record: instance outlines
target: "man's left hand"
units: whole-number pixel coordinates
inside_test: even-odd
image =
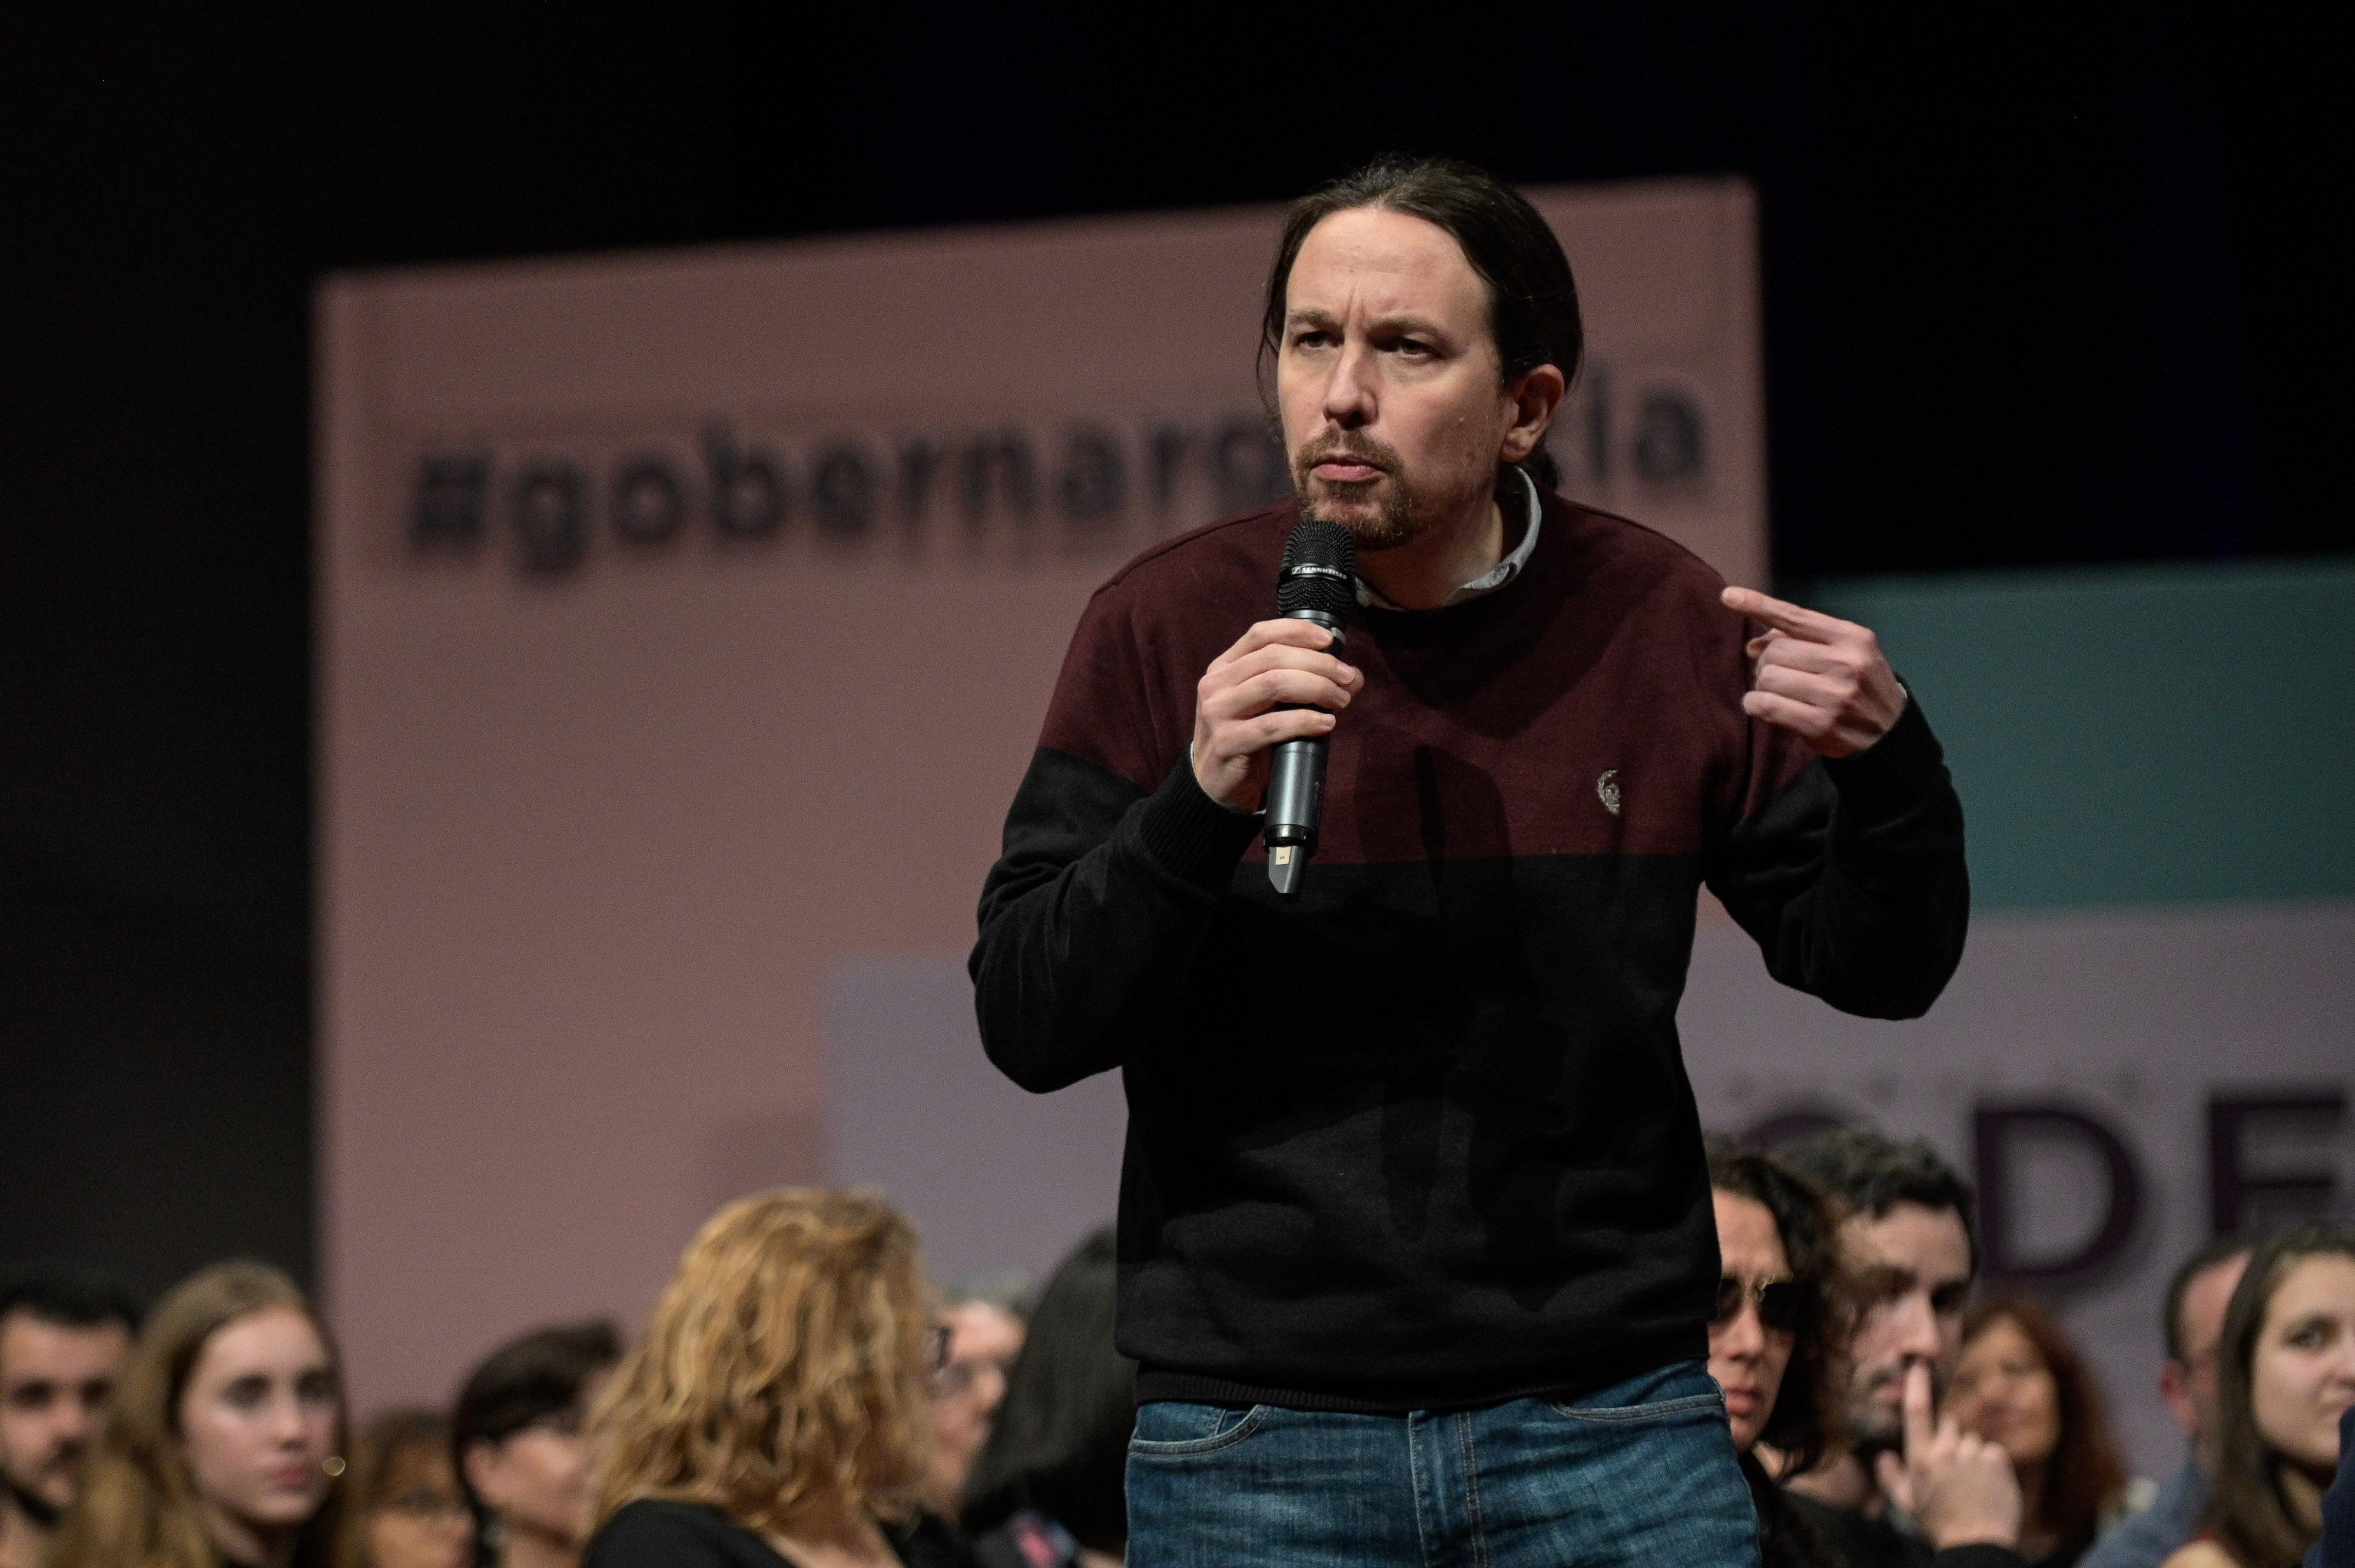
[[[1746,651],[1753,662],[1753,688],[1742,699],[1745,713],[1796,732],[1819,755],[1833,758],[1851,756],[1871,746],[1902,715],[1908,699],[1869,628],[1791,604],[1751,589],[1729,587],[1721,593],[1723,605],[1770,628],[1746,644]]]

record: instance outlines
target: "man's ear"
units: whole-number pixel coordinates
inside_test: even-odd
[[[462,1456],[464,1480],[469,1489],[493,1512],[502,1511],[506,1503],[503,1456],[499,1446],[486,1440],[475,1440],[467,1445]]]
[[[1515,421],[1507,432],[1499,453],[1503,462],[1520,463],[1538,448],[1566,395],[1567,384],[1561,369],[1550,364],[1542,364],[1524,373],[1508,388]]]

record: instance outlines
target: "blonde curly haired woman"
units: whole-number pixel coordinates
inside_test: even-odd
[[[940,1344],[911,1225],[874,1193],[793,1189],[746,1198],[720,1210],[694,1239],[658,1303],[645,1339],[614,1373],[592,1417],[598,1522],[583,1568],[893,1568],[957,1560],[962,1552],[917,1509],[929,1427],[929,1382]]]

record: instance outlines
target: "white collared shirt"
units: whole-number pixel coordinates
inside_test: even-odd
[[[1497,591],[1518,574],[1533,552],[1541,514],[1540,499],[1533,481],[1524,469],[1514,468],[1527,499],[1527,518],[1520,540],[1497,565],[1456,590],[1444,603],[1450,606]],[[1356,580],[1356,596],[1360,606],[1391,610],[1401,610],[1360,577]]]

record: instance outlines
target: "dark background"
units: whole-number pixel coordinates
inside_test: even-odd
[[[1027,21],[874,7],[517,5],[493,1],[448,21],[89,3],[0,25],[0,1256],[69,1253],[111,1260],[146,1290],[225,1251],[312,1265],[308,297],[332,268],[1284,199],[1380,150],[1452,152],[1528,183],[1739,172],[1761,190],[1774,562],[1786,584],[1833,574],[2275,555],[2355,549],[2355,337],[2346,296],[2355,198],[2345,58],[2261,13],[2149,4],[2021,17],[1832,23],[1750,7],[1631,3],[1447,20],[1335,8],[1108,33],[1103,13]]]

